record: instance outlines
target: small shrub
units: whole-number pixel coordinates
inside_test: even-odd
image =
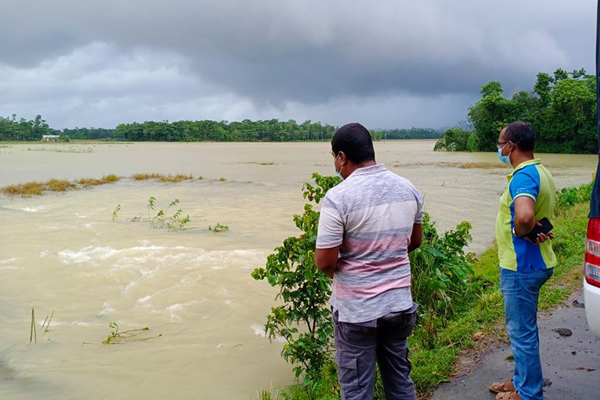
[[[557,192],[556,199],[555,207],[557,211],[564,211],[568,210],[578,203],[585,202],[589,202],[591,199],[594,183],[587,183],[589,184],[584,184],[577,188],[563,188],[562,190]]]
[[[102,177],[101,181],[108,184],[113,183],[120,181],[120,176],[114,174],[110,174]]]
[[[47,191],[48,190],[58,192],[63,192],[69,189],[71,189],[75,187],[76,186],[67,180],[52,179],[46,182]]]
[[[99,179],[89,178],[81,178],[76,182],[85,187],[88,187],[101,185],[104,183],[103,181]]]
[[[44,184],[40,182],[30,182],[26,183],[6,186],[1,189],[2,193],[9,196],[21,196],[23,197],[40,196],[43,194],[44,188]]]
[[[164,175],[156,173],[137,173],[132,175],[131,174],[131,178],[137,181],[155,179],[160,179],[164,177]]]
[[[184,230],[186,225],[191,221],[189,215],[182,217],[183,213],[182,209],[178,209],[173,215],[169,216],[168,214],[170,209],[179,203],[179,199],[173,200],[165,210],[160,210],[153,216],[151,216],[151,211],[155,211],[155,206],[156,198],[152,195],[148,201],[148,220],[153,228],[161,229],[166,227],[169,230]]]
[[[187,180],[192,180],[194,179],[192,175],[188,175],[178,174],[176,175],[171,175],[161,176],[161,177],[157,179],[161,182],[166,183],[164,182],[178,183]]]
[[[302,232],[301,236],[288,238],[268,257],[266,267],[254,269],[251,276],[256,280],[267,280],[270,285],[278,288],[279,292],[276,298],[279,305],[272,308],[265,327],[265,332],[270,339],[281,337],[286,341],[282,351],[283,358],[294,365],[294,371],[297,378],[304,372],[306,385],[318,382],[320,369],[330,362],[330,350],[332,346],[333,322],[328,304],[331,281],[328,277],[317,269],[314,259],[319,213],[313,209],[313,204],[305,204],[303,215],[295,215],[293,219],[295,224]],[[316,186],[306,183],[303,188],[303,197],[317,205],[329,189],[342,181],[336,177],[327,177],[313,174]]]

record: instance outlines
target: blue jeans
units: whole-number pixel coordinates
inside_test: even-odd
[[[506,327],[511,344],[515,363],[513,382],[518,393],[523,400],[543,400],[543,391],[542,386],[543,380],[539,349],[539,339],[537,321],[537,315],[539,291],[544,284],[553,274],[553,269],[547,269],[525,273],[513,271],[501,268],[500,277],[500,288],[504,296]]]

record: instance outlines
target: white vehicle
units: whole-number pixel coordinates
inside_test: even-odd
[[[585,307],[588,324],[591,331],[596,337],[600,339],[600,164],[599,164],[595,179],[590,208],[586,245],[583,282]],[[600,0],[597,7],[596,48],[596,74],[600,73]],[[597,111],[600,109],[600,80],[597,80],[596,86],[597,102]],[[598,133],[598,141],[600,145],[600,113],[597,112]]]
[[[600,218],[590,218],[588,225],[584,270],[584,280],[583,284],[584,290],[584,300],[587,320],[591,331],[596,337],[600,339]]]

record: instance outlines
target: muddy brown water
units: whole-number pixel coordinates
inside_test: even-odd
[[[262,328],[276,292],[264,282],[256,282],[249,276],[254,267],[263,266],[267,255],[288,236],[296,233],[291,216],[302,211],[301,185],[315,172],[333,174],[333,161],[328,143],[262,144],[176,144],[139,143],[111,145],[53,144],[10,145],[0,148],[0,186],[50,178],[98,178],[106,174],[129,175],[136,172],[185,173],[206,178],[177,184],[128,180],[94,188],[30,198],[0,197],[0,399],[50,399],[161,398],[251,399],[260,388],[285,386],[293,382],[291,367],[280,358],[281,343],[264,338]],[[398,141],[376,144],[377,159],[394,171],[410,179],[426,196],[426,208],[443,230],[468,219],[473,225],[472,251],[481,252],[491,244],[496,211],[509,169],[501,165],[495,154],[435,153],[432,141]],[[596,155],[540,155],[561,188],[589,182],[596,165]],[[159,208],[178,198],[180,208],[193,219],[184,233],[154,229],[147,223],[125,220],[145,213],[148,197],[156,196]],[[150,340],[103,346],[111,322],[118,323],[120,331],[147,327],[151,330],[138,337]],[[29,346],[31,306],[35,306],[38,342]],[[206,229],[218,223],[230,225],[230,232],[214,233]],[[41,332],[42,321],[55,310],[49,332]],[[115,223],[110,216],[118,203],[122,208]]]

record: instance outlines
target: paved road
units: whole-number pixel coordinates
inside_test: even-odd
[[[545,389],[545,400],[600,400],[600,342],[589,332],[585,317],[585,309],[571,306],[573,299],[583,303],[582,293],[580,291],[571,296],[566,305],[555,310],[552,315],[539,317],[540,337],[540,346],[544,377],[550,381]],[[512,354],[509,345],[503,345],[484,357],[479,367],[475,369],[471,375],[458,378],[454,381],[443,385],[434,393],[433,400],[483,400],[494,399],[494,395],[487,390],[491,381],[502,381],[511,378],[515,363],[505,359]],[[569,328],[574,333],[569,337],[564,337],[553,331],[556,328]]]

